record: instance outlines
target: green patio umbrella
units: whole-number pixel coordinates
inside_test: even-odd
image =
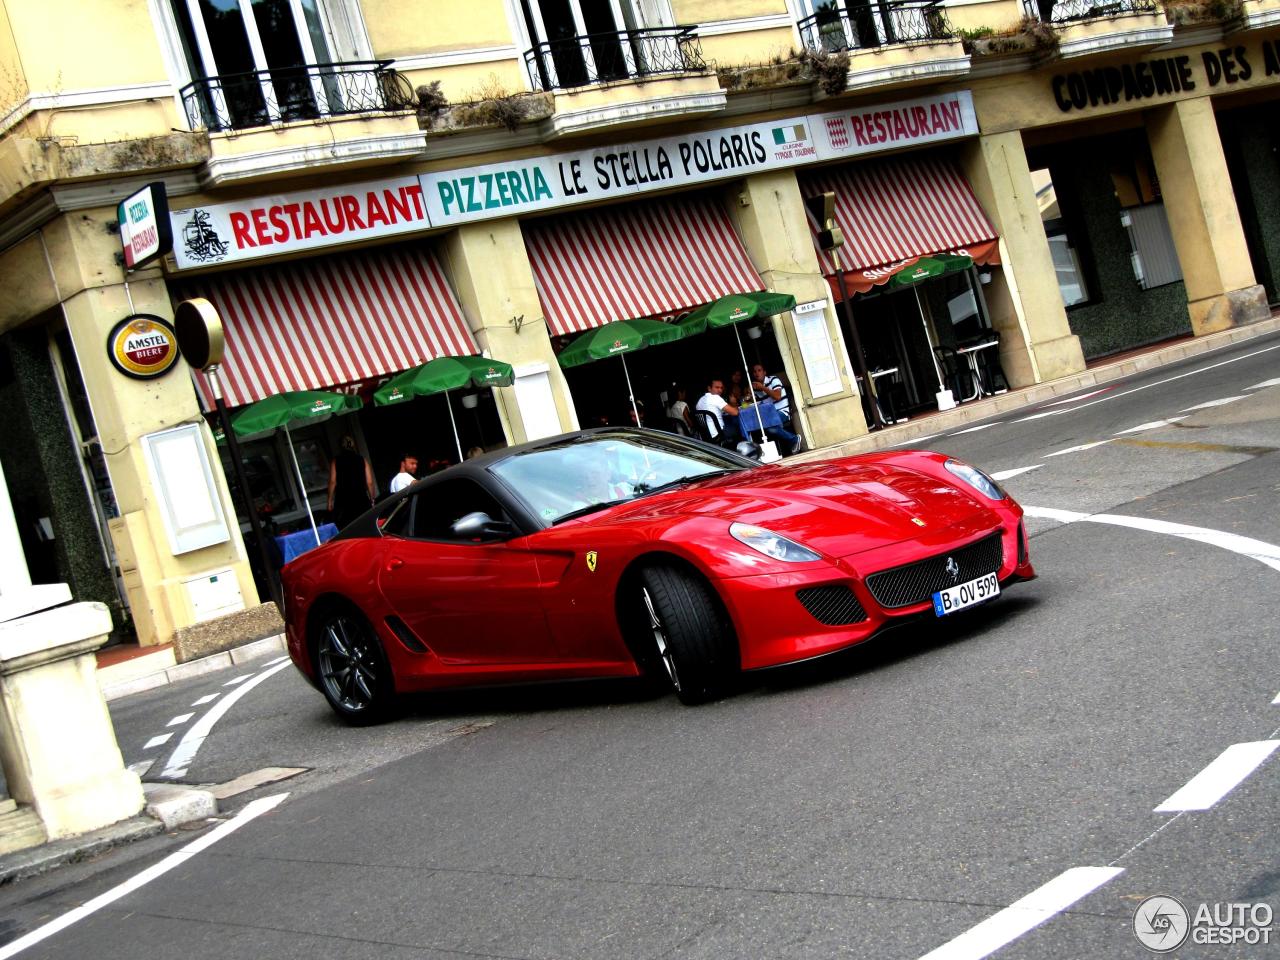
[[[398,375],[374,392],[375,405],[387,405],[406,401],[418,397],[444,393],[460,462],[464,460],[459,435],[448,393],[454,389],[489,386],[510,386],[515,378],[512,366],[504,362],[480,356],[469,355],[458,357],[439,357]]]
[[[733,325],[745,374],[749,370],[737,323],[759,317],[768,317],[791,310],[795,307],[795,297],[789,294],[765,291],[727,295],[696,309],[677,322],[677,326],[687,331],[690,335],[704,332],[709,327],[716,328]]]
[[[324,421],[333,416],[358,410],[363,402],[356,396],[319,391],[292,391],[272,396],[248,406],[232,419],[231,427],[239,440],[250,440],[270,435],[282,428],[285,432],[301,495],[313,532],[319,545],[319,534],[310,505],[291,437],[290,428]]]
[[[895,273],[888,282],[889,287],[915,286],[920,281],[967,269],[973,265],[972,258],[967,255],[953,254],[937,254],[930,257],[923,257]],[[925,317],[923,305],[920,300],[918,288],[914,290],[921,316],[923,326],[939,385],[939,393],[943,392],[946,388]]]
[[[573,341],[560,353],[558,360],[562,367],[573,367],[617,355],[621,361],[632,406],[638,426],[640,421],[624,354],[651,346],[680,339],[689,334],[676,325],[645,319],[633,319],[610,322],[585,333]]]

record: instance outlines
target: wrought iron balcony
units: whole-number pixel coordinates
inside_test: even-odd
[[[191,128],[213,131],[245,129],[292,121],[371,112],[383,112],[410,109],[414,104],[413,88],[408,80],[390,67],[394,60],[325,63],[224,75],[196,80],[182,88],[181,95]]]
[[[1155,13],[1158,9],[1155,0],[1056,0],[1023,0],[1027,14],[1046,23],[1067,23],[1116,16],[1129,13]]]
[[[525,53],[526,65],[534,88],[544,90],[564,89],[611,81],[700,72],[707,70],[695,26],[676,26],[601,33],[563,38],[541,43]]]
[[[864,0],[837,7],[825,7],[797,23],[805,49],[833,52],[880,47],[896,44],[924,43],[951,39],[956,35],[939,0],[924,2],[920,0]]]

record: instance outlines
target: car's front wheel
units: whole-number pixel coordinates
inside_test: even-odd
[[[641,615],[647,626],[645,638],[650,645],[647,652],[669,679],[679,699],[686,704],[693,705],[717,698],[726,692],[738,668],[738,657],[731,624],[709,585],[699,575],[678,566],[651,566],[641,572],[638,582]]]
[[[396,702],[390,669],[380,642],[366,619],[353,608],[343,605],[333,605],[323,612],[316,623],[313,638],[314,662],[321,689],[334,712],[349,725],[362,726],[382,722],[394,716]]]

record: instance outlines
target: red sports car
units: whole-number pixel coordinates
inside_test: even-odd
[[[736,673],[804,660],[850,647],[905,617],[942,616],[994,598],[1009,583],[1034,577],[1018,504],[980,470],[936,452],[887,452],[794,466],[764,465],[701,442],[650,430],[599,428],[504,449],[423,479],[380,504],[325,545],[298,558],[283,569],[288,646],[292,659],[344,720],[360,725],[390,716],[398,693],[571,678],[665,675],[685,704],[721,695]]]

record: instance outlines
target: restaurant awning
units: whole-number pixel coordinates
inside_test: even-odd
[[[706,195],[687,195],[682,197],[643,201],[523,223],[523,231],[536,285],[552,336],[588,330],[612,321],[675,314],[728,294],[762,290],[764,286],[722,206]]]
[[[421,364],[436,357],[479,353],[456,299],[432,251],[424,246],[403,246],[198,277],[176,285],[177,298],[206,297],[221,313],[227,345],[221,370],[224,396],[228,406],[240,406],[281,392],[319,389],[367,381]],[[194,378],[208,409],[214,405],[203,376]]]
[[[828,192],[835,193],[835,216],[846,240],[838,252],[849,292],[866,292],[922,258],[942,254],[968,255],[978,264],[999,263],[998,236],[961,171],[946,157],[928,156],[865,162],[801,174],[801,191],[806,197]],[[833,258],[819,247],[818,259],[838,301],[840,295]],[[810,219],[815,238],[820,226]]]

